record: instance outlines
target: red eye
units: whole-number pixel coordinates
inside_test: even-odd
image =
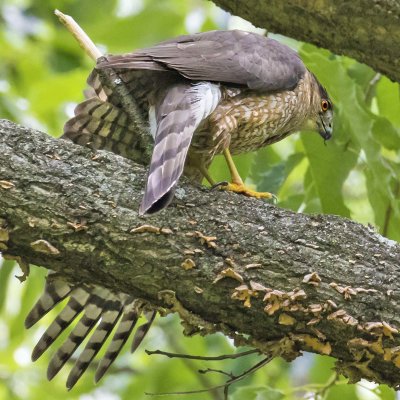
[[[328,110],[329,106],[329,105],[328,101],[324,100],[322,100],[321,105],[321,107],[324,112]]]

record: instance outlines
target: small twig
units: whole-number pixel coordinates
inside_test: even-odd
[[[227,385],[224,389],[224,400],[228,400],[229,385]]]
[[[228,380],[223,384],[212,387],[205,389],[196,390],[190,391],[174,392],[154,393],[145,393],[146,395],[151,396],[159,396],[180,395],[184,395],[202,393],[208,392],[212,390],[220,389],[224,389],[225,400],[227,397],[228,391],[228,387],[233,384],[243,379],[269,363],[273,357],[270,356],[265,358],[258,363],[241,374],[232,378]]]
[[[203,370],[198,370],[199,373],[204,374],[211,372],[219,373],[227,376],[232,379],[235,377],[232,373],[229,373],[225,371],[216,369],[208,368]]]
[[[320,390],[324,390],[325,386],[326,388],[327,383],[318,384],[316,383],[311,384],[310,382],[310,384],[306,384],[289,389],[283,391],[286,396],[306,391],[311,393],[304,398],[307,398],[310,396],[315,397],[315,393],[319,393]],[[343,385],[347,385],[349,383],[348,382],[344,380],[342,381],[336,381],[335,386]],[[331,376],[328,381],[329,383],[331,380]]]
[[[128,116],[137,136],[140,137],[141,152],[140,159],[142,162],[146,162],[150,161],[153,146],[152,137],[149,132],[143,117],[143,113],[140,108],[133,95],[132,96],[121,78],[115,70],[109,67],[96,70],[101,82],[104,87],[108,87],[113,91],[113,95],[117,95],[118,100]],[[98,62],[102,62],[107,61],[107,57],[103,56],[99,58]]]
[[[376,73],[372,79],[370,81],[366,90],[365,97],[365,101],[368,106],[370,106],[371,105],[372,99],[375,94],[376,86],[380,80],[382,75],[380,73]]]
[[[61,22],[74,37],[77,41],[81,48],[95,61],[102,56],[102,54],[89,37],[71,16],[63,14],[62,12],[56,9],[54,12]]]
[[[252,354],[259,353],[259,350],[250,350],[239,353],[227,355],[213,356],[200,356],[184,354],[166,352],[159,350],[152,351],[148,350],[144,351],[149,355],[161,355],[165,356],[169,358],[180,358],[200,360],[207,361],[213,361],[229,359],[234,359],[238,358]]]
[[[101,84],[105,87],[109,88],[116,97],[121,106],[128,116],[137,136],[140,137],[139,144],[141,148],[140,161],[147,162],[150,160],[153,146],[151,135],[149,133],[140,108],[134,97],[129,92],[123,81],[117,73],[111,68],[97,69],[97,71]],[[100,51],[89,37],[72,17],[64,14],[60,10],[55,10],[55,14],[77,41],[82,49],[94,60],[98,62],[103,62],[108,60]]]

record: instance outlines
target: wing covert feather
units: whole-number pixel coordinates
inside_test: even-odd
[[[123,55],[109,56],[108,61],[98,64],[99,68],[113,67],[119,69],[146,69],[155,71],[166,70],[174,70],[183,76],[191,80],[221,82],[246,86],[252,89],[263,91],[287,90],[293,88],[303,75],[306,69],[303,63],[295,51],[284,45],[272,39],[253,33],[236,30],[231,31],[214,31],[178,37],[161,43],[152,47]]]

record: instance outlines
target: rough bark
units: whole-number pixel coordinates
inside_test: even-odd
[[[396,327],[400,326],[399,306],[400,280],[400,245],[384,238],[369,228],[336,216],[302,215],[238,195],[194,187],[183,181],[173,204],[166,210],[154,216],[140,217],[137,212],[146,173],[144,168],[125,159],[107,152],[93,154],[90,150],[2,120],[0,126],[0,244],[4,256],[16,258],[22,264],[35,264],[58,271],[73,280],[97,283],[139,296],[158,307],[165,307],[179,313],[189,334],[221,331],[235,339],[237,344],[246,344],[291,360],[303,350],[332,355],[338,359],[337,369],[355,381],[362,377],[395,386],[400,383],[400,343]]]
[[[328,0],[309,1],[299,0],[268,0],[248,0],[244,1],[222,0],[212,0],[218,5],[231,13],[242,17],[252,22],[255,26],[265,28],[269,31],[281,34],[326,48],[337,54],[350,56],[384,74],[393,80],[400,81],[400,2],[392,0],[338,0],[334,1]]]

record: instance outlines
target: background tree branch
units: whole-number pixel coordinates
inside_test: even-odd
[[[366,0],[348,1],[344,0],[332,1],[327,0],[309,1],[290,0],[286,1],[276,0],[265,1],[261,0],[234,1],[230,0],[214,0],[214,3],[233,14],[250,21],[256,26],[322,47],[326,48],[337,54],[347,55],[370,66],[374,69],[386,75],[393,80],[400,81],[400,2],[389,0]]]
[[[355,382],[362,377],[396,387],[400,382],[400,342],[397,328],[400,324],[398,309],[400,283],[400,246],[366,227],[339,217],[298,214],[237,195],[190,186],[183,180],[171,207],[155,216],[139,217],[137,212],[146,174],[145,168],[106,151],[93,154],[90,150],[2,120],[0,124],[0,247],[6,257],[14,257],[22,264],[36,264],[59,272],[72,280],[96,283],[146,299],[152,304],[179,313],[187,334],[222,332],[234,338],[237,345],[247,344],[265,352],[292,360],[303,350],[332,355],[338,359],[337,369]]]

